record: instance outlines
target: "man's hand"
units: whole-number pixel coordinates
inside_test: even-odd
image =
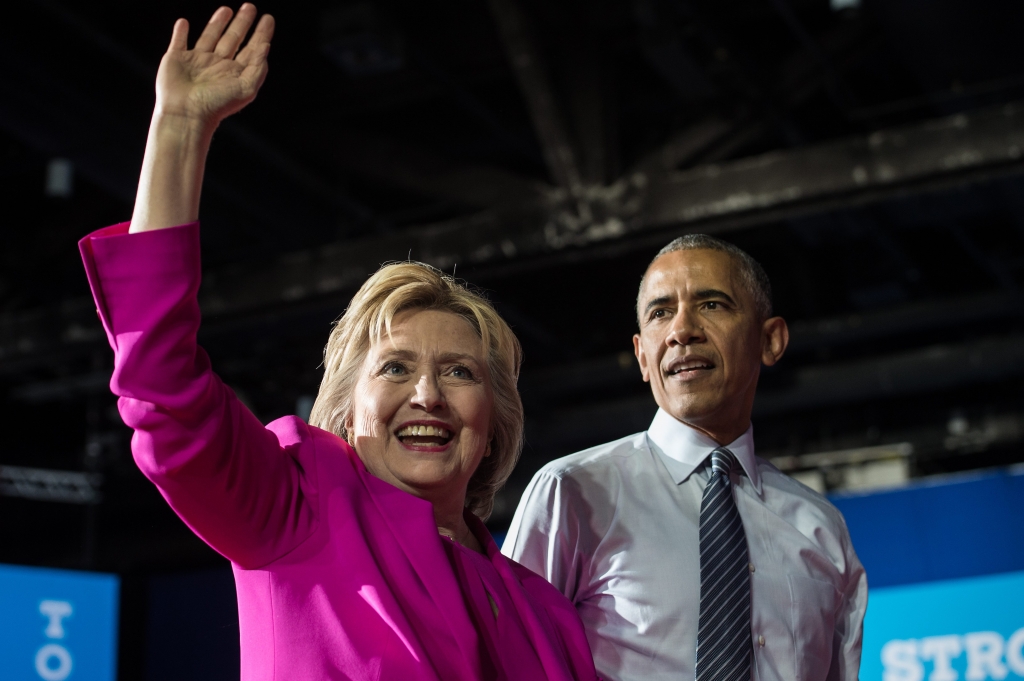
[[[207,126],[216,126],[220,121],[243,108],[254,99],[267,74],[267,58],[274,29],[274,20],[269,14],[262,17],[244,48],[242,44],[257,15],[256,6],[245,2],[234,17],[231,8],[221,7],[215,12],[190,51],[187,44],[189,24],[182,18],[175,23],[169,47],[161,61],[156,82],[156,115],[179,117]]]

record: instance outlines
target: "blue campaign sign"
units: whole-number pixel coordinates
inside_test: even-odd
[[[1010,469],[976,472],[915,481],[905,488],[867,493],[843,493],[829,497],[846,518],[856,551],[866,569],[871,588],[892,586],[938,580],[958,579],[1024,570],[1024,541],[1020,541],[1020,520],[1024,515],[1024,468],[1018,466]],[[951,537],[956,537],[957,550],[950,550]]]
[[[0,677],[6,681],[114,681],[116,674],[117,621],[119,580],[113,575],[0,565]]]
[[[860,678],[865,681],[1016,681],[1024,679],[1024,571],[1006,574],[895,587],[871,589],[865,622],[863,654]]]

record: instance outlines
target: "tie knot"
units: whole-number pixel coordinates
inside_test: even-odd
[[[721,447],[714,450],[711,454],[711,458],[712,474],[721,474],[728,480],[731,471],[735,469],[738,463],[735,456],[731,451],[724,447]]]

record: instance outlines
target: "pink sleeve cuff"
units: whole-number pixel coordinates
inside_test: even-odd
[[[98,313],[112,348],[117,349],[116,339],[118,334],[146,327],[151,322],[153,303],[170,296],[194,294],[198,289],[200,274],[199,222],[169,228],[132,234],[128,233],[129,223],[124,222],[95,231],[79,241],[79,247]]]

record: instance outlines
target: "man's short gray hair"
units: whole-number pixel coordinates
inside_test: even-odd
[[[733,244],[705,234],[689,234],[675,239],[661,249],[651,262],[647,269],[660,257],[673,252],[687,250],[709,250],[727,253],[734,258],[740,268],[740,274],[745,285],[753,298],[756,310],[762,321],[772,316],[773,309],[771,284],[767,275],[762,266],[750,255]],[[639,321],[640,301],[646,277],[646,271],[640,285],[637,301],[637,315]]]

